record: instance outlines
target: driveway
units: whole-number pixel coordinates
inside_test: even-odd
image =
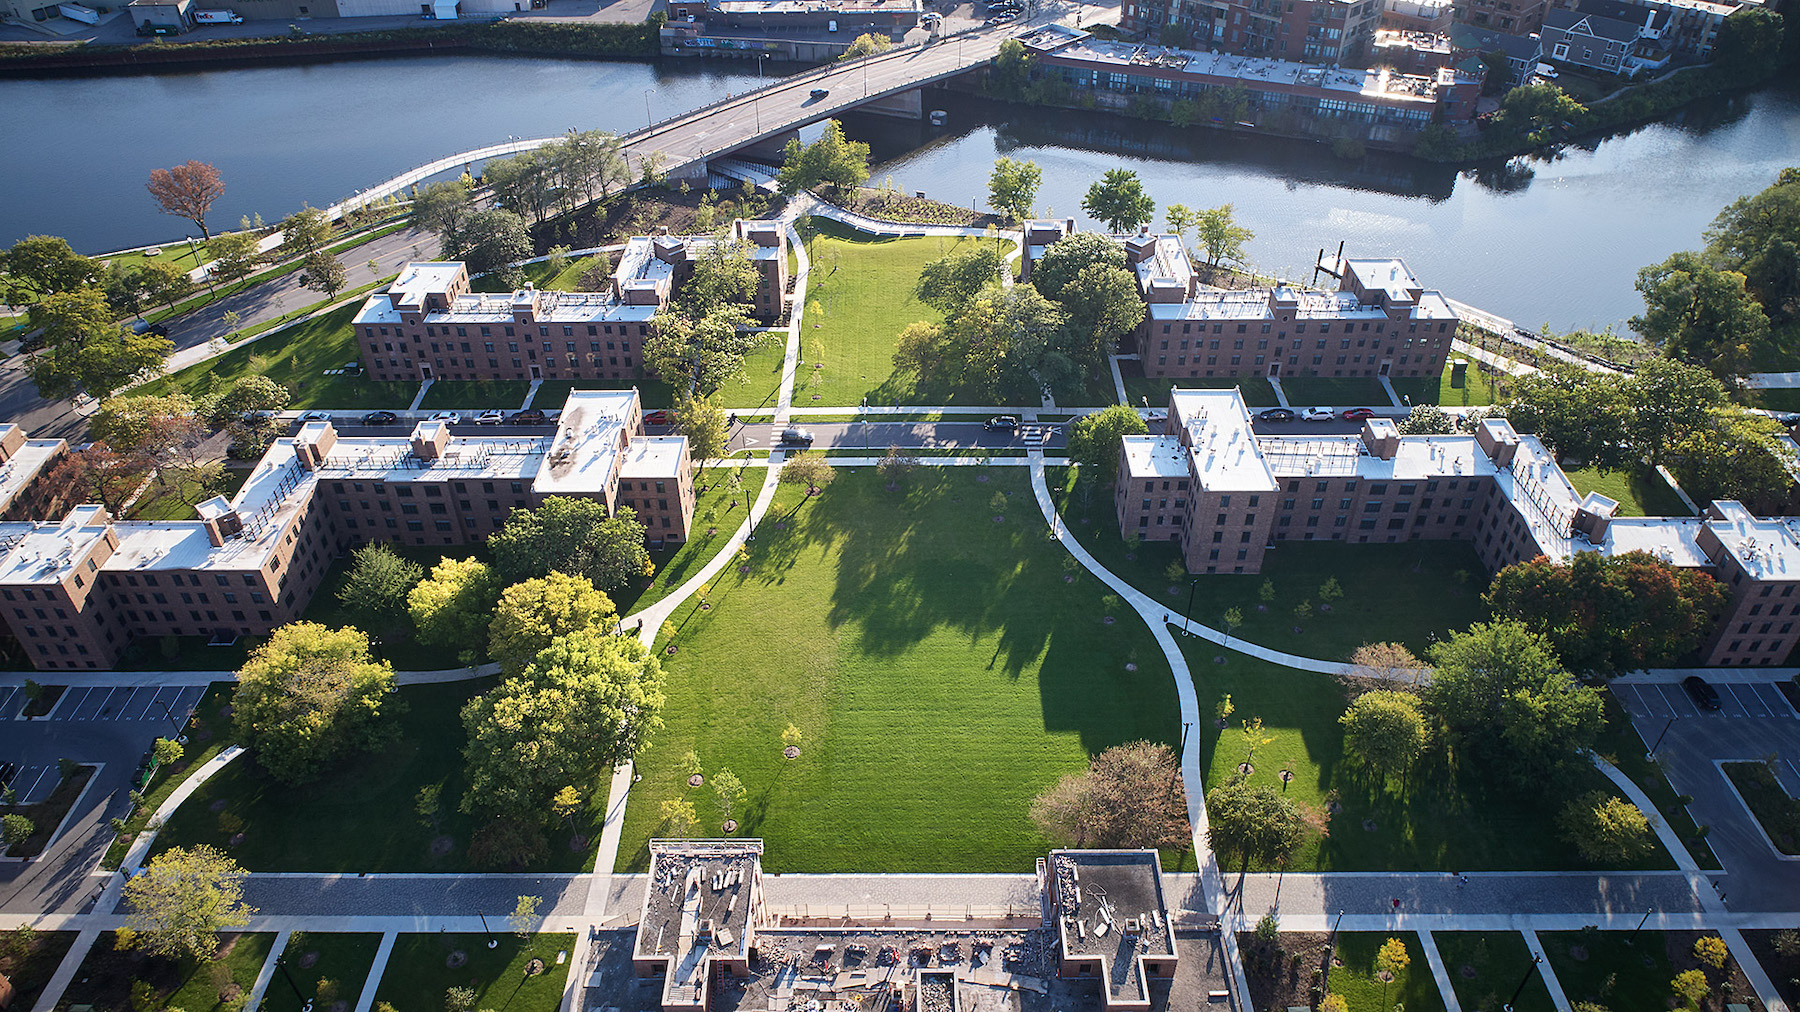
[[[1693,799],[1687,808],[1697,824],[1711,826],[1707,839],[1727,874],[1717,877],[1729,908],[1740,911],[1789,909],[1800,892],[1800,860],[1786,859],[1775,852],[1717,764],[1721,761],[1760,760],[1772,754],[1785,758],[1800,758],[1800,716],[1775,687],[1767,683],[1712,681],[1720,696],[1719,711],[1701,711],[1677,684],[1658,683],[1616,684],[1612,688],[1644,742],[1657,744],[1655,754],[1675,791]],[[1780,778],[1789,791],[1800,795],[1800,775],[1791,764],[1782,761]]]

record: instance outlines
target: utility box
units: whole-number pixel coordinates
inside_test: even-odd
[[[1468,359],[1459,358],[1452,360],[1451,387],[1455,389],[1465,389],[1468,363]]]

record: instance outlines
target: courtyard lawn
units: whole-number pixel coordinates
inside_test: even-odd
[[[1340,719],[1351,697],[1339,679],[1266,663],[1201,640],[1179,637],[1194,682],[1201,715],[1201,762],[1209,789],[1236,775],[1249,750],[1242,733],[1243,722],[1260,717],[1271,742],[1254,750],[1250,782],[1276,787],[1309,811],[1317,825],[1285,865],[1292,871],[1561,870],[1584,865],[1552,827],[1557,804],[1547,803],[1542,792],[1524,794],[1483,778],[1481,767],[1466,762],[1452,776],[1442,747],[1430,748],[1404,783],[1397,778],[1383,785],[1345,757]],[[1235,708],[1228,728],[1220,731],[1210,718],[1226,693]],[[1575,792],[1605,786],[1599,772],[1582,769],[1573,776]],[[1632,868],[1673,868],[1673,864],[1660,849]],[[1221,858],[1228,878],[1243,867],[1237,855]],[[1284,768],[1294,771],[1293,781],[1284,787],[1279,775]],[[1328,813],[1334,799],[1342,810]]]
[[[603,255],[574,258],[569,258],[560,270],[553,270],[549,260],[525,265],[522,269],[524,280],[541,290],[570,291],[581,291],[580,279],[589,269],[604,265],[610,270],[611,257]],[[511,288],[500,285],[495,277],[485,276],[471,280],[471,291],[492,293],[511,292]]]
[[[198,518],[192,503],[203,501],[216,493],[229,499],[233,498],[252,472],[250,468],[226,468],[219,484],[203,487],[199,483],[185,481],[165,489],[153,484],[130,512],[129,520],[190,520]]]
[[[642,583],[608,592],[621,617],[651,606],[664,598],[702,568],[721,548],[729,536],[741,525],[765,478],[766,468],[760,464],[739,468],[741,460],[727,467],[712,468],[696,476],[697,488],[704,486],[698,493],[690,539],[686,543],[651,551],[651,559],[657,568],[647,587]],[[742,480],[741,492],[733,493],[728,472],[737,470]],[[716,511],[716,518],[710,523],[705,519],[708,511]],[[708,536],[709,527],[717,532]]]
[[[346,609],[338,597],[354,561],[352,554],[347,553],[331,562],[301,618],[333,628],[354,625],[381,641],[373,648],[376,656],[393,664],[398,670],[439,670],[462,667],[455,649],[420,642],[413,636],[410,621],[405,621],[400,629],[368,628],[375,623],[362,621],[363,616]],[[492,562],[484,545],[417,546],[389,544],[398,555],[420,565],[428,577],[433,566],[446,557],[458,559],[476,557]],[[485,649],[479,649],[477,661],[486,661]]]
[[[289,938],[282,957],[283,964],[302,994],[310,998],[320,997],[321,984],[328,981],[338,998],[317,1002],[328,1009],[334,1000],[348,1000],[353,1007],[366,982],[382,936],[378,933],[341,933],[295,932]],[[272,981],[259,1008],[268,1012],[300,1012],[302,1003],[280,977]]]
[[[1338,408],[1365,407],[1380,409],[1390,408],[1393,404],[1377,378],[1369,377],[1303,377],[1281,377],[1281,385],[1289,403],[1298,407],[1321,405]]]
[[[1722,982],[1732,980],[1737,996],[1753,995],[1735,961],[1729,958],[1723,970],[1702,966],[1692,953],[1694,942],[1708,932],[1643,930],[1638,932],[1585,930],[1556,932],[1538,932],[1540,943],[1563,990],[1571,1002],[1594,1002],[1615,1010],[1658,1010],[1674,1007],[1671,981],[1679,972],[1702,968],[1714,993],[1705,1008],[1720,1008],[1716,1000]]]
[[[1128,403],[1135,407],[1146,407],[1160,411],[1166,410],[1169,404],[1171,390],[1178,386],[1184,389],[1239,389],[1246,405],[1255,408],[1279,405],[1272,386],[1264,379],[1255,377],[1225,378],[1163,377],[1151,378],[1144,376],[1141,362],[1125,360],[1119,363]],[[1116,398],[1116,392],[1101,403],[1109,403]]]
[[[1415,933],[1343,932],[1336,937],[1335,956],[1344,964],[1330,970],[1329,991],[1344,996],[1351,1012],[1389,1012],[1397,1005],[1403,1005],[1407,1012],[1442,1012],[1445,1006]],[[1410,958],[1408,966],[1397,973],[1392,981],[1384,981],[1377,976],[1375,961],[1380,947],[1391,937],[1401,938]]]
[[[290,788],[270,779],[256,766],[254,754],[241,756],[204,784],[177,811],[158,835],[156,850],[205,843],[227,849],[240,864],[253,871],[368,872],[418,872],[451,873],[492,870],[471,865],[466,854],[475,819],[459,811],[464,789],[460,709],[467,700],[495,685],[495,678],[402,687],[395,698],[407,706],[395,719],[398,739],[379,751],[351,756],[309,784]],[[579,786],[588,800],[570,828],[557,827],[549,833],[549,857],[528,871],[581,871],[590,868],[607,800],[608,782],[605,778]],[[441,807],[435,824],[417,814],[415,800],[421,787],[442,786]],[[235,847],[229,843],[238,831],[245,836]]]
[[[530,380],[441,380],[434,382],[420,403],[420,410],[460,409],[465,410],[499,409],[508,412],[519,410],[530,387]]]
[[[1173,542],[1145,542],[1134,547],[1121,539],[1110,492],[1068,484],[1073,468],[1051,468],[1046,476],[1065,521],[1081,543],[1108,569],[1167,607],[1172,615],[1187,615],[1191,598],[1193,620],[1224,630],[1224,612],[1235,607],[1243,614],[1243,624],[1230,631],[1235,638],[1305,656],[1344,661],[1365,642],[1400,641],[1419,655],[1436,639],[1488,617],[1481,595],[1489,580],[1472,545],[1462,541],[1424,540],[1392,544],[1356,544],[1328,541],[1284,541],[1266,554],[1261,575],[1170,573],[1170,565],[1181,565],[1179,549]],[[1320,589],[1329,578],[1336,578],[1344,595],[1320,611]],[[1276,592],[1266,606],[1259,595],[1266,580]],[[1313,605],[1305,619],[1296,617],[1295,608],[1304,601]]]
[[[1602,471],[1596,468],[1589,467],[1565,471],[1572,485],[1582,496],[1595,491],[1620,503],[1619,515],[1636,517],[1647,516],[1691,516],[1692,513],[1663,478],[1653,469],[1647,467],[1634,471]]]
[[[1491,376],[1477,369],[1476,361],[1470,359],[1464,385],[1460,387],[1452,386],[1453,370],[1447,364],[1440,377],[1393,377],[1390,382],[1406,404],[1435,404],[1447,407],[1460,407],[1494,404],[1498,392]]]
[[[326,370],[339,368],[360,358],[351,323],[361,304],[353,302],[266,339],[239,346],[214,359],[202,362],[138,388],[137,393],[183,392],[198,397],[239,377],[260,374],[286,386],[291,396],[290,407],[298,409],[321,408],[362,409],[405,407],[416,394],[418,384],[410,382],[379,382],[358,376],[326,376]]]
[[[688,798],[700,814],[700,835],[719,835],[722,819],[709,786],[690,790],[676,760],[693,749],[709,778],[729,767],[748,788],[736,835],[766,840],[765,867],[774,872],[1020,872],[1051,845],[1027,819],[1031,798],[1108,746],[1141,738],[1175,743],[1180,733],[1169,671],[1148,630],[1127,609],[1104,610],[1103,589],[1050,539],[1022,468],[920,468],[893,491],[867,466],[844,470],[821,495],[807,500],[801,487],[783,484],[744,561],[716,579],[705,611],[690,601],[672,615],[663,729],[640,757],[617,868],[642,871],[664,801]],[[792,722],[802,733],[797,760],[783,759],[781,731]]]
[[[1465,1009],[1499,1009],[1512,995],[1529,971],[1531,978],[1515,1004],[1516,1012],[1554,1012],[1555,1007],[1538,969],[1532,965],[1530,953],[1521,934],[1511,931],[1490,932],[1434,932],[1430,936],[1440,953],[1459,1003]]]
[[[229,1000],[224,996],[248,996],[276,938],[273,933],[242,933],[222,935],[220,953],[212,963],[144,957],[135,950],[117,950],[114,931],[101,932],[64,994],[63,1009],[81,1006],[108,1009],[131,1008],[131,989],[138,980],[150,984],[155,999],[149,1008],[176,1008],[198,1012],[218,1012],[242,1007],[242,1003]]]
[[[375,998],[404,1010],[442,1007],[446,990],[451,987],[471,987],[478,993],[476,1008],[521,1012],[555,1012],[560,1007],[576,939],[572,934],[536,934],[525,940],[503,931],[493,936],[499,945],[489,950],[485,934],[402,934],[397,937]],[[541,960],[543,971],[532,976],[526,973],[533,959]],[[566,954],[559,963],[558,953]]]

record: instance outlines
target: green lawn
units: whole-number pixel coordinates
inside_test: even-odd
[[[1180,562],[1179,550],[1173,542],[1146,542],[1134,548],[1120,539],[1110,491],[1068,485],[1070,468],[1051,468],[1046,476],[1066,522],[1081,542],[1106,568],[1167,606],[1173,615],[1186,614],[1191,597],[1193,620],[1223,629],[1223,614],[1234,606],[1243,613],[1244,623],[1231,631],[1235,637],[1304,656],[1344,661],[1365,642],[1398,641],[1421,654],[1433,639],[1485,619],[1488,613],[1480,597],[1489,580],[1472,545],[1458,540],[1425,540],[1392,544],[1355,544],[1327,541],[1285,541],[1266,554],[1261,575],[1168,575],[1169,566]],[[1327,613],[1319,610],[1321,585],[1334,576],[1344,592]],[[1265,605],[1259,595],[1265,581],[1274,584],[1275,597]],[[1295,608],[1304,600],[1315,606],[1306,619],[1296,619]]]
[[[1723,769],[1754,817],[1781,853],[1787,855],[1800,854],[1800,803],[1786,791],[1762,762],[1732,762],[1723,765]]]
[[[219,483],[203,487],[197,483],[185,481],[163,490],[153,486],[132,510],[128,519],[139,520],[188,520],[197,519],[193,504],[216,494],[232,498],[247,480],[252,471],[246,468],[226,468]]]
[[[1226,693],[1235,707],[1230,726],[1221,732],[1210,720],[1201,727],[1201,760],[1209,787],[1233,776],[1248,752],[1242,722],[1260,717],[1271,742],[1254,750],[1251,782],[1276,787],[1307,809],[1321,828],[1312,832],[1286,865],[1294,871],[1559,870],[1584,866],[1571,847],[1558,837],[1551,824],[1555,808],[1541,792],[1527,795],[1484,781],[1479,767],[1465,764],[1453,775],[1443,748],[1430,748],[1406,782],[1392,780],[1384,786],[1345,758],[1339,719],[1350,699],[1344,687],[1336,678],[1276,666],[1202,641],[1181,637],[1202,714],[1210,716]],[[1606,783],[1597,771],[1580,770],[1573,777],[1575,791],[1600,788]],[[1660,850],[1632,867],[1667,868],[1674,864]],[[1242,867],[1234,855],[1223,860],[1228,874]],[[1279,773],[1285,768],[1296,774],[1284,789]],[[1330,815],[1328,805],[1335,798],[1342,810]]]
[[[941,322],[942,314],[914,296],[920,273],[926,264],[980,239],[939,237],[904,239],[849,238],[841,233],[819,235],[808,247],[811,266],[801,337],[801,364],[793,397],[795,405],[856,405],[864,399],[879,405],[984,402],[968,392],[922,383],[914,375],[896,372],[892,359],[898,334],[913,321]],[[1112,401],[1107,395],[1096,403]]]
[[[362,616],[345,608],[338,596],[353,563],[353,555],[347,554],[332,561],[302,618],[334,628],[353,624],[374,636],[382,636],[382,642],[376,646],[376,655],[401,670],[440,670],[461,666],[455,649],[420,642],[413,637],[410,622],[397,631],[367,628],[375,623],[361,621]],[[460,559],[475,556],[491,561],[483,545],[415,546],[390,544],[397,554],[420,565],[428,577],[432,567],[446,557]],[[484,650],[479,652],[478,660],[486,661]]]
[[[1404,1005],[1406,1012],[1441,1012],[1445,1007],[1415,933],[1342,932],[1337,937],[1334,956],[1344,964],[1331,969],[1328,991],[1344,996],[1351,1012],[1389,1012],[1397,1005]],[[1380,947],[1391,937],[1398,937],[1404,942],[1410,959],[1408,966],[1396,974],[1390,983],[1376,977],[1375,960]]]
[[[530,387],[529,380],[491,380],[436,381],[427,392],[420,405],[420,409],[500,409],[509,412],[519,410]]]
[[[590,268],[604,264],[610,266],[610,256],[591,256],[572,259],[567,262],[560,271],[553,271],[551,263],[546,261],[525,265],[522,269],[524,280],[541,290],[574,291],[580,290],[580,278]],[[492,275],[471,280],[471,290],[478,292],[511,292],[510,288],[500,285]]]
[[[273,933],[243,933],[222,935],[223,954],[211,963],[143,957],[133,950],[118,951],[114,931],[101,932],[66,991],[61,1009],[85,1005],[102,1009],[134,1008],[129,999],[132,986],[137,980],[149,983],[156,998],[151,1008],[188,1010],[192,1012],[225,1012],[243,1007],[241,1001],[228,1001],[224,995],[248,996],[276,938]]]
[[[445,991],[452,986],[472,987],[479,993],[476,1008],[520,1012],[555,1012],[559,1009],[576,939],[572,934],[539,934],[523,940],[503,930],[495,936],[500,945],[493,949],[486,948],[486,936],[478,934],[399,934],[380,983],[376,1001],[391,1003],[404,1012],[443,1008]],[[542,960],[544,972],[527,977],[527,966],[534,958]],[[462,962],[455,958],[456,952],[463,954]],[[559,964],[558,953],[567,954]]]
[[[315,1006],[328,1008],[333,1000],[346,1000],[354,1007],[367,979],[382,936],[378,933],[335,933],[295,932],[290,936],[282,957],[283,964],[302,994],[309,998],[321,998],[321,983],[330,982],[329,990],[338,998],[316,1002]],[[283,979],[279,970],[266,991],[260,1007],[265,1012],[299,1012],[302,1003]]]
[[[1489,376],[1477,368],[1477,363],[1470,359],[1464,385],[1460,387],[1452,386],[1453,370],[1447,364],[1440,377],[1393,377],[1390,381],[1405,403],[1409,397],[1411,404],[1437,404],[1449,407],[1488,405],[1495,402],[1497,391]]]
[[[209,243],[197,239],[191,244],[184,240],[177,240],[159,247],[161,251],[157,257],[149,257],[142,250],[100,258],[101,263],[118,263],[122,266],[128,267],[153,260],[173,263],[185,270],[191,270],[212,258]]]
[[[870,467],[844,471],[821,496],[802,503],[804,490],[785,484],[749,548],[748,572],[730,567],[714,586],[708,611],[687,603],[674,614],[676,654],[666,656],[666,727],[641,757],[617,867],[642,871],[663,801],[686,796],[696,804],[705,834],[719,834],[721,818],[707,789],[690,790],[675,767],[679,756],[694,749],[708,775],[729,767],[749,789],[738,833],[766,840],[765,866],[775,872],[1018,872],[1051,845],[1027,821],[1030,798],[1107,746],[1142,738],[1174,743],[1180,735],[1168,670],[1150,635],[1126,609],[1108,626],[1100,588],[1049,537],[1021,468],[921,468],[892,493]],[[781,732],[791,721],[804,735],[798,760],[782,759]]]
[[[227,848],[237,862],[254,871],[374,872],[459,872],[492,870],[472,866],[466,854],[475,819],[458,811],[464,788],[460,710],[464,702],[495,684],[489,679],[403,687],[395,698],[408,706],[397,719],[399,739],[382,750],[351,757],[313,783],[296,788],[283,787],[259,771],[252,754],[236,760],[208,781],[177,811],[158,836],[156,849],[205,843]],[[533,871],[578,871],[590,869],[607,799],[607,781],[581,785],[588,798],[572,829],[560,828],[549,834],[550,855]],[[415,799],[421,787],[442,784],[441,814],[435,827],[416,814]],[[434,839],[443,836],[453,845],[446,855],[432,854]],[[238,846],[227,846],[240,825],[245,838]],[[571,847],[574,831],[586,835],[581,847]],[[211,808],[219,798],[227,803],[221,812]]]
[[[1340,410],[1351,407],[1391,408],[1391,401],[1377,379],[1368,377],[1283,377],[1280,382],[1290,404],[1301,407],[1318,405],[1333,406]]]
[[[620,615],[625,616],[650,606],[663,599],[705,565],[723,545],[726,538],[741,524],[765,477],[766,467],[758,465],[739,468],[715,468],[696,476],[697,487],[705,487],[698,493],[690,541],[674,547],[651,551],[651,558],[657,569],[649,587],[637,585],[608,592]],[[742,481],[742,492],[733,493],[729,480],[729,470],[738,470]],[[718,532],[709,536],[705,515],[711,509],[718,514],[710,527]]]
[[[1128,403],[1134,406],[1163,410],[1168,408],[1172,388],[1179,386],[1184,389],[1239,389],[1246,405],[1252,407],[1276,406],[1279,402],[1272,387],[1263,379],[1254,377],[1226,378],[1161,377],[1151,378],[1145,377],[1140,363],[1128,360],[1120,362],[1121,376],[1124,381]],[[1116,399],[1116,390],[1114,396],[1108,397],[1106,403]]]
[[[1692,516],[1691,512],[1657,471],[1648,467],[1635,471],[1601,471],[1594,467],[1564,471],[1572,485],[1582,496],[1595,491],[1620,503],[1619,515],[1632,517],[1653,516]]]
[[[1555,1007],[1538,969],[1532,965],[1530,953],[1523,938],[1517,931],[1491,932],[1435,932],[1430,936],[1436,944],[1459,1002],[1465,1010],[1496,1010],[1509,1000],[1529,971],[1531,978],[1515,1005],[1517,1012],[1554,1012]]]
[[[276,336],[234,348],[223,355],[144,385],[138,392],[148,394],[177,390],[198,396],[239,377],[259,373],[286,386],[292,397],[289,407],[361,409],[404,407],[418,391],[416,382],[380,382],[352,376],[324,376],[324,372],[360,359],[351,322],[361,305],[354,302],[293,327]]]
[[[1571,1002],[1592,1001],[1617,1010],[1657,1010],[1669,1008],[1670,982],[1677,972],[1668,954],[1669,937],[1662,931],[1646,930],[1636,933],[1625,931],[1585,931],[1541,932],[1537,934],[1556,978]]]

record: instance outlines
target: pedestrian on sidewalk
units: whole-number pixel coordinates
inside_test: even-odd
[[[1392,904],[1393,910],[1397,913],[1400,907],[1401,901],[1399,898],[1392,898]]]

